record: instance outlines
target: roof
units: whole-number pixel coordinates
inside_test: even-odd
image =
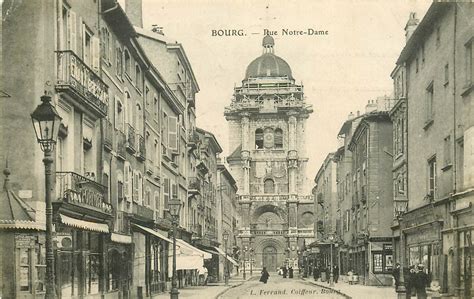
[[[44,225],[35,221],[35,210],[14,193],[10,188],[9,179],[10,171],[7,167],[4,171],[5,179],[3,188],[0,194],[0,229],[44,230]]]
[[[334,157],[335,153],[333,152],[332,152],[327,155],[318,172],[315,177],[314,182],[317,183],[317,182],[327,167],[330,161],[334,161]]]
[[[361,121],[358,123],[356,127],[349,143],[349,150],[353,150],[354,146],[359,138],[363,128],[367,126],[369,122],[389,121],[391,122],[390,118],[389,113],[388,111],[373,111],[369,113],[367,113],[362,115]]]
[[[440,16],[447,12],[454,3],[442,3],[438,2],[432,4],[423,18],[407,42],[400,55],[396,63],[401,64],[410,58],[420,45],[420,40],[424,38],[427,34],[433,30],[433,25],[438,19],[439,21]]]
[[[293,81],[292,73],[291,69],[288,63],[283,59],[275,55],[273,51],[273,47],[275,43],[273,37],[267,35],[263,38],[262,45],[264,49],[264,53],[259,57],[253,60],[247,67],[246,72],[245,79],[252,77],[287,77]]]
[[[227,158],[227,160],[232,159],[240,159],[241,157],[242,145],[240,144]]]
[[[231,185],[235,186],[236,182],[229,170],[226,166],[225,164],[221,163],[220,162],[217,166],[218,169],[221,170],[221,174],[222,172]]]
[[[214,134],[210,132],[203,129],[199,128],[196,127],[196,131],[201,134],[202,134],[207,138],[211,140],[211,144],[216,153],[222,153],[223,150]]]

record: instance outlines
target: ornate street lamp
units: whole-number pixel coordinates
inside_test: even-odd
[[[329,236],[330,246],[330,287],[334,287],[334,281],[333,264],[333,248],[334,236],[332,235]]]
[[[224,275],[225,283],[226,287],[228,284],[228,278],[229,280],[228,273],[227,256],[227,242],[229,235],[229,234],[226,230],[223,234],[224,245],[225,251],[224,271]]]
[[[176,237],[177,227],[179,219],[179,215],[181,206],[181,201],[174,197],[168,204],[170,213],[172,218],[173,236],[173,259],[172,287],[170,293],[170,299],[178,299],[179,292],[177,286],[177,282],[176,259]]]
[[[46,236],[45,244],[46,256],[46,279],[45,284],[46,290],[45,299],[55,298],[54,271],[54,256],[52,242],[52,222],[53,217],[51,192],[54,186],[52,164],[54,161],[52,154],[56,143],[59,127],[62,119],[59,115],[55,108],[51,103],[51,97],[45,94],[41,98],[42,103],[36,107],[31,117],[37,140],[44,154],[43,162],[45,167],[45,196]]]

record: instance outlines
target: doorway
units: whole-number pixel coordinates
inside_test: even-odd
[[[276,270],[278,265],[277,264],[277,252],[274,246],[268,246],[263,249],[262,259],[263,263],[263,267],[266,267],[267,271],[272,272]]]

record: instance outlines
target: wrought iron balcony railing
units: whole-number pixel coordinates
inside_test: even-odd
[[[153,221],[154,219],[154,214],[153,210],[147,207],[134,202],[133,205],[133,216],[142,220],[149,221]]]
[[[57,200],[69,203],[78,206],[100,211],[101,213],[112,214],[112,205],[106,202],[106,187],[82,175],[72,172],[56,172],[56,178]]]
[[[68,50],[66,51],[57,51],[58,64],[58,68],[56,89],[68,92],[73,98],[78,100],[78,104],[89,109],[102,118],[107,115],[108,97],[108,87],[97,74],[78,57],[73,51]]]

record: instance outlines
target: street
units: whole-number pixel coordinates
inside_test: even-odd
[[[350,298],[334,290],[315,285],[308,281],[305,281],[298,278],[289,279],[285,279],[275,273],[270,273],[270,277],[267,284],[258,281],[258,277],[254,277],[241,285],[230,289],[219,296],[218,299],[255,298],[269,297],[274,298],[294,298],[299,297],[316,298]]]

